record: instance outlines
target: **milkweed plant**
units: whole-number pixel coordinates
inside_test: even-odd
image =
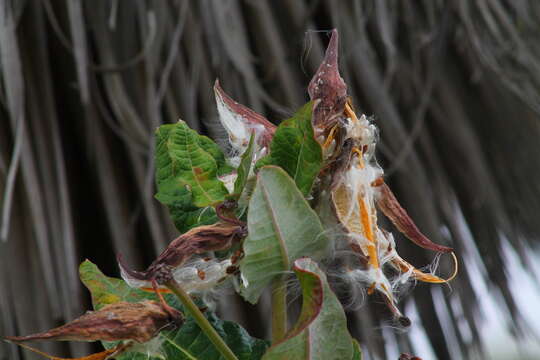
[[[51,359],[58,359],[26,344],[33,340],[102,341],[105,350],[78,359],[82,360],[129,359],[325,359],[362,359],[359,344],[349,335],[344,309],[334,291],[337,287],[331,279],[339,278],[340,284],[383,299],[396,326],[407,327],[412,323],[399,309],[397,295],[404,284],[413,281],[444,284],[457,274],[457,260],[451,248],[433,243],[419,230],[384,181],[384,172],[374,157],[378,138],[376,125],[364,115],[356,113],[338,68],[338,33],[334,29],[324,59],[308,86],[310,101],[293,116],[276,127],[264,117],[230,98],[216,81],[214,89],[219,118],[228,135],[228,149],[224,152],[215,142],[191,129],[184,121],[160,126],[156,132],[156,199],[167,207],[180,234],[144,271],[130,269],[118,254],[121,278],[106,277],[90,260],[80,265],[80,278],[91,292],[94,310],[60,327],[32,335],[5,338]],[[249,303],[256,304],[265,289],[271,288],[271,341],[252,338],[240,325],[219,319],[208,304],[206,295],[224,286],[232,287]],[[420,247],[453,256],[455,272],[446,279],[414,267],[397,253],[393,234],[378,225],[378,213],[387,217],[399,232]],[[302,297],[300,314],[292,327],[288,327],[287,294],[296,290]],[[401,358],[415,358],[405,354]]]

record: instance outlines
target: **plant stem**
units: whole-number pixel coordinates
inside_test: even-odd
[[[174,279],[169,281],[165,284],[180,300],[189,314],[193,317],[201,329],[207,336],[225,359],[230,360],[239,360],[220,336],[203,314],[191,298]]]
[[[281,276],[272,281],[272,343],[274,344],[284,338],[287,331],[287,311],[286,302],[287,292],[286,287],[283,276]]]

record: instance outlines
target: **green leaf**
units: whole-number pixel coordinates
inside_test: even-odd
[[[177,360],[198,360],[223,359],[216,348],[209,341],[192,318],[189,318],[179,331],[164,332],[162,337],[166,340],[163,347],[166,359]],[[250,337],[246,330],[237,324],[229,321],[223,321],[219,319],[212,312],[206,316],[212,325],[229,346],[240,360],[262,359],[261,358],[268,347],[268,342]]]
[[[187,189],[187,186],[181,187],[176,186],[173,182],[168,184],[162,184],[160,192],[155,195],[156,199],[168,207],[172,219],[177,229],[182,233],[183,233],[189,230],[193,227],[200,225],[213,224],[218,220],[213,207],[199,208],[193,204],[193,193]]]
[[[256,162],[255,166],[255,170],[257,171],[264,166],[271,165],[273,165],[272,159],[270,154],[267,155],[261,158]]]
[[[223,183],[217,177],[234,171],[226,162],[224,155],[218,146],[209,138],[198,134],[187,126],[185,122],[180,121],[175,124],[161,125],[156,132],[156,179],[158,191],[155,198],[168,207],[175,225],[180,232],[184,232],[197,225],[214,223],[217,219],[214,209],[210,206],[224,200],[229,194]]]
[[[312,103],[310,102],[305,105],[291,118],[284,121],[278,126],[270,146],[270,159],[263,158],[257,166],[273,164],[282,167],[294,180],[297,186],[305,196],[309,194],[313,185],[314,181],[320,170],[322,165],[322,150],[321,146],[315,139],[311,122],[312,108]]]
[[[357,347],[348,331],[346,316],[339,301],[328,285],[325,275],[313,260],[306,258],[295,260],[293,269],[300,282],[303,300],[302,310],[296,325],[292,328],[284,339],[271,347],[264,356],[262,360],[280,360],[284,359],[307,360],[329,360],[358,359]]]
[[[159,336],[157,347],[152,350],[160,355],[162,359],[173,360],[214,360],[223,359],[210,341],[197,325],[193,318],[188,316],[185,323],[178,329],[162,331]],[[92,294],[92,301],[95,309],[99,309],[105,305],[120,301],[137,302],[145,299],[158,300],[154,293],[131,288],[123,280],[106,276],[98,269],[96,265],[87,260],[80,265],[80,278]],[[268,347],[268,342],[253,338],[241,327],[235,323],[218,319],[214,313],[207,312],[206,315],[210,322],[240,360],[259,360]],[[120,360],[150,360],[146,352],[151,349],[143,345],[138,348],[138,352],[132,351],[117,358]],[[166,301],[172,306],[182,311],[182,306],[176,297],[171,294],[165,294]],[[107,347],[111,347],[115,343],[103,343]]]
[[[122,279],[107,277],[99,270],[97,266],[88,260],[85,260],[79,267],[80,278],[83,283],[91,292],[92,302],[94,309],[98,310],[106,305],[115,303],[120,301],[137,302],[148,299],[153,300],[158,300],[154,293],[132,288],[127,285]],[[175,301],[175,297],[171,295],[167,295],[167,301]]]
[[[274,166],[267,166],[260,169],[257,175],[257,183],[250,200],[247,220],[249,234],[243,245],[245,254],[240,264],[243,285],[240,290],[243,297],[251,303],[256,303],[263,290],[271,281],[277,275],[290,270],[291,265],[298,257],[309,256],[317,259],[323,257],[328,248],[329,242],[323,234],[323,228],[317,215],[311,208],[293,181],[282,168]]]
[[[234,184],[234,195],[240,196],[247,182],[251,168],[255,151],[254,140],[254,133],[252,133],[248,147],[242,155],[241,159],[240,164],[237,170],[237,176],[236,180]]]
[[[357,340],[355,339],[353,339],[353,355],[352,360],[362,360],[362,352],[359,344]]]
[[[226,163],[224,156],[219,147],[208,138],[200,135],[188,127],[185,122],[179,121],[178,123],[160,126],[156,133],[156,179],[158,190],[158,199],[173,195],[169,193],[175,189],[185,189],[191,192],[193,205],[200,208],[216,204],[224,200],[228,193],[224,185],[217,177],[233,170]]]

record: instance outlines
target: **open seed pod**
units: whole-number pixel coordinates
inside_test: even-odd
[[[407,326],[410,322],[402,315],[397,307],[394,292],[396,285],[410,279],[434,283],[445,283],[457,274],[457,260],[452,253],[456,266],[456,270],[450,279],[443,279],[433,274],[422,272],[404,260],[396,253],[393,235],[379,228],[377,218],[377,209],[383,212],[403,234],[417,245],[430,250],[444,253],[453,252],[451,248],[433,243],[422,233],[399,203],[383,179],[383,169],[376,163],[375,150],[378,139],[378,130],[365,115],[357,116],[346,93],[347,88],[339,73],[337,57],[338,47],[337,31],[333,29],[332,34],[323,62],[311,81],[308,90],[312,100],[320,100],[314,105],[312,122],[314,126],[317,138],[325,153],[326,163],[320,175],[324,183],[329,185],[330,197],[336,219],[346,232],[350,247],[362,261],[363,269],[351,269],[349,276],[351,280],[361,282],[366,285],[368,294],[378,291],[383,297],[394,315],[402,325]],[[393,282],[387,277],[387,266],[399,274]]]
[[[243,226],[235,224],[219,222],[215,224],[199,226],[194,228],[183,234],[171,242],[167,248],[159,255],[145,271],[136,271],[129,269],[123,261],[121,255],[118,255],[117,259],[124,278],[131,278],[135,280],[146,281],[156,280],[160,285],[172,277],[174,269],[182,265],[195,254],[200,254],[211,251],[223,250],[229,248],[233,242],[241,239],[245,234],[245,230]]]
[[[276,126],[270,122],[263,116],[243,105],[233,100],[221,87],[218,80],[215,81],[214,89],[219,117],[221,123],[224,127],[228,134],[231,146],[241,154],[243,153],[248,146],[251,134],[255,134],[256,143],[263,149],[267,149],[276,130]]]

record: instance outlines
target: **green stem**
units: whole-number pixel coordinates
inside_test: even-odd
[[[199,309],[199,308],[181,286],[173,279],[169,281],[165,284],[180,300],[189,314],[193,317],[201,329],[207,336],[225,359],[230,360],[239,360],[209,322]]]
[[[272,343],[274,344],[283,339],[287,331],[287,308],[286,304],[287,294],[286,286],[284,280],[285,279],[281,276],[272,281]]]

